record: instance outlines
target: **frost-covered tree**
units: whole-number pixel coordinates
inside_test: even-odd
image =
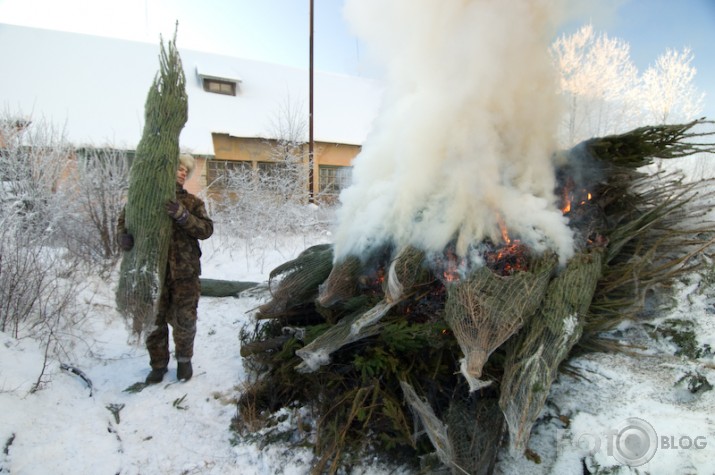
[[[295,153],[294,148],[305,144],[307,140],[307,126],[304,106],[299,102],[292,99],[288,94],[283,100],[279,102],[271,119],[269,129],[269,135],[276,138],[277,141],[286,145],[290,145],[291,153]]]
[[[651,122],[655,124],[662,124],[688,121],[697,118],[703,109],[704,93],[698,92],[693,82],[697,70],[691,65],[694,55],[688,47],[680,51],[669,49],[657,59],[654,65],[649,67],[643,74],[642,78],[641,95],[642,99],[641,104],[645,109]]]
[[[209,194],[218,198],[212,205],[212,217],[221,231],[222,245],[233,246],[234,242],[225,242],[227,238],[240,238],[249,253],[253,254],[270,242],[277,246],[285,235],[307,235],[328,227],[332,212],[325,206],[309,205],[308,173],[306,141],[307,127],[304,109],[301,104],[286,97],[276,106],[267,135],[273,138],[264,140],[267,161],[260,161],[256,168],[248,162],[225,173],[217,182],[209,185]]]
[[[11,214],[22,221],[24,229],[36,236],[47,236],[53,233],[57,224],[65,218],[67,204],[55,198],[63,183],[62,177],[67,173],[68,159],[72,154],[72,148],[65,138],[64,131],[57,129],[43,119],[27,120],[4,118],[0,119],[0,135],[4,144],[0,164],[0,177],[2,181],[0,191],[3,213]]]
[[[605,34],[596,34],[591,25],[585,25],[572,35],[563,35],[552,44],[551,53],[557,69],[560,74],[560,92],[564,99],[566,106],[562,128],[562,142],[566,145],[572,145],[590,137],[607,135],[631,129],[638,123],[640,107],[636,107],[638,83],[638,73],[630,58],[629,45],[624,41],[609,37]]]
[[[592,25],[585,25],[570,36],[563,35],[552,44],[551,55],[560,76],[559,89],[566,105],[561,131],[561,141],[564,146],[571,146],[583,140],[593,137],[621,133],[643,125],[658,125],[677,122],[686,122],[697,119],[702,110],[704,95],[696,89],[693,83],[696,71],[692,66],[693,54],[687,47],[682,52],[667,50],[641,75],[631,61],[629,45],[625,41],[594,31]]]
[[[145,124],[130,173],[125,219],[128,232],[133,235],[135,244],[132,250],[124,254],[116,297],[119,310],[131,321],[133,334],[138,337],[146,333],[152,323],[163,283],[172,229],[171,219],[164,210],[164,204],[174,197],[179,151],[179,137],[188,117],[188,99],[185,88],[185,78],[183,68],[176,44],[176,33],[165,49],[163,39],[160,43],[160,67],[150,88],[145,105]]]
[[[309,197],[308,182],[308,166],[305,160],[307,127],[303,107],[288,96],[284,101],[280,103],[274,114],[271,124],[270,136],[276,138],[266,143],[271,161],[275,164],[274,169],[267,173],[260,173],[259,180],[267,191],[272,191],[276,193],[279,202],[292,203],[301,205],[306,203]]]

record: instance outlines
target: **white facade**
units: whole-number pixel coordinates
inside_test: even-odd
[[[142,135],[146,95],[159,68],[159,38],[156,45],[80,34],[0,24],[0,104],[2,117],[23,118],[35,121],[42,119],[64,129],[67,139],[77,146],[107,146],[134,151]],[[189,100],[189,118],[180,138],[181,148],[196,154],[214,155],[212,133],[224,133],[238,137],[274,138],[276,119],[287,105],[300,108],[302,117],[308,122],[309,79],[308,70],[182,49],[180,31],[177,44],[186,75],[186,87]],[[316,71],[314,75],[314,141],[359,145],[363,143],[378,112],[382,91],[381,84],[373,80]],[[236,96],[217,94],[204,91],[201,77],[209,77],[239,80]]]

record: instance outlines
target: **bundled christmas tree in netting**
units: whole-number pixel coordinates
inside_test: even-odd
[[[467,280],[449,283],[444,317],[461,348],[464,356],[461,361],[461,372],[473,390],[490,383],[481,380],[482,370],[490,355],[510,337],[516,333],[534,312],[541,301],[557,262],[556,255],[546,254],[533,261],[529,271],[525,269],[510,276],[497,275],[488,266],[481,267],[472,273]]]
[[[514,452],[526,450],[532,427],[540,414],[559,369],[575,345],[581,342],[597,348],[599,332],[635,314],[642,308],[647,292],[667,285],[677,274],[693,270],[698,261],[689,258],[705,250],[713,237],[713,225],[705,219],[713,200],[712,181],[685,182],[680,174],[656,169],[644,169],[656,159],[678,159],[699,151],[712,151],[712,144],[698,144],[700,134],[692,130],[697,123],[640,128],[624,134],[588,140],[569,152],[568,161],[560,171],[573,175],[574,168],[587,179],[578,184],[571,182],[567,192],[581,202],[572,209],[571,224],[581,245],[566,267],[551,281],[539,308],[520,334],[509,343],[501,385],[500,404],[509,427],[510,447]]]
[[[176,33],[165,49],[163,38],[160,42],[159,69],[149,90],[145,105],[145,120],[143,132],[130,173],[125,219],[127,231],[134,236],[134,248],[125,253],[121,265],[119,285],[116,294],[118,309],[130,323],[134,335],[138,337],[147,332],[154,319],[156,306],[162,289],[172,226],[171,219],[165,211],[164,204],[175,196],[176,176],[179,152],[179,137],[188,117],[188,99],[185,89],[185,76],[176,43]]]
[[[251,331],[243,331],[240,342],[253,351],[242,353],[257,379],[241,397],[235,428],[268,424],[272,414],[281,409],[310,408],[315,417],[285,437],[314,446],[317,458],[314,473],[337,473],[339,467],[367,454],[380,454],[420,461],[423,471],[441,466],[453,473],[486,474],[492,471],[498,452],[505,443],[514,451],[527,451],[530,434],[548,398],[550,386],[574,351],[602,351],[614,348],[612,342],[602,338],[603,332],[628,318],[642,315],[646,297],[706,262],[715,236],[715,227],[708,215],[715,201],[713,181],[688,182],[680,173],[652,165],[656,159],[676,159],[714,150],[712,122],[696,121],[685,124],[644,127],[624,134],[592,139],[557,155],[557,196],[575,240],[574,254],[560,267],[549,251],[539,253],[516,241],[474,243],[481,263],[456,272],[446,265],[454,255],[449,244],[440,260],[416,248],[396,248],[390,244],[368,256],[350,256],[334,264],[329,247],[304,254],[282,268],[285,288],[277,282],[271,301],[261,307],[260,320]]]

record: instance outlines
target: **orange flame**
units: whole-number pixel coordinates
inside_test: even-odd
[[[564,186],[562,199],[563,201],[562,214],[566,214],[570,212],[572,208],[571,204],[573,200],[572,191],[574,185],[572,180],[570,178],[565,186]]]
[[[507,227],[502,218],[501,215],[497,214],[497,222],[499,226],[501,234],[503,240],[507,245],[511,244],[511,240],[509,236]]]
[[[502,238],[505,244],[499,249],[487,255],[487,264],[494,269],[498,268],[503,275],[509,275],[517,270],[526,270],[527,265],[526,248],[518,239],[512,239],[509,235],[508,229],[501,215],[497,214],[497,222],[499,226]]]

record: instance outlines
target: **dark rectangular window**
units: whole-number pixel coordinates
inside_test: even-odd
[[[236,96],[236,83],[231,81],[225,81],[216,79],[204,78],[203,81],[203,87],[205,91],[213,93]]]

